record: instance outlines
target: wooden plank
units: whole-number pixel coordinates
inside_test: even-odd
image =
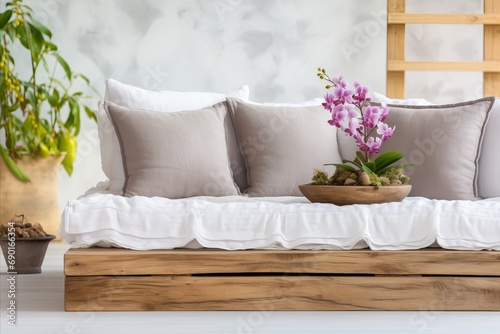
[[[500,14],[423,14],[389,13],[388,16],[388,24],[479,24],[500,25]]]
[[[484,61],[500,61],[500,27],[497,25],[484,25]],[[493,73],[493,71],[486,71],[483,75],[484,96],[500,96],[500,73]],[[484,12],[493,15],[500,15],[500,2],[493,0],[484,0]]]
[[[500,278],[406,277],[340,277],[318,276],[236,277],[142,276],[118,277],[95,276],[97,277],[66,277],[65,288],[65,311],[91,311],[110,310],[117,311],[140,310],[275,310],[459,310],[500,310]]]
[[[389,60],[388,63],[388,71],[396,71],[394,72],[403,71],[470,71],[491,72],[496,73],[500,72],[500,61],[469,62],[448,62],[444,61],[440,62],[420,61],[411,61]]]
[[[396,60],[404,61],[405,57],[405,24],[388,24],[387,29],[387,56],[388,62]],[[393,71],[387,72],[386,95],[392,98],[404,98],[404,89],[405,75],[404,71],[395,72]],[[406,0],[388,0],[388,15],[399,13],[405,13]]]
[[[500,276],[500,252],[476,251],[458,251],[438,249],[431,249],[404,251],[382,251],[360,250],[341,251],[261,250],[230,251],[218,250],[189,250],[182,249],[170,250],[136,251],[124,249],[102,248],[93,248],[89,249],[71,249],[66,252],[64,260],[65,276],[118,275],[170,275],[228,273],[297,273],[320,274],[348,274],[447,275],[480,275]]]

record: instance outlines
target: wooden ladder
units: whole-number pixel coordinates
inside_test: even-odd
[[[387,96],[394,98],[404,98],[405,71],[476,71],[483,72],[483,96],[500,96],[500,0],[484,0],[484,14],[406,14],[406,0],[388,0],[387,35]],[[483,61],[477,62],[424,61],[405,61],[405,30],[406,24],[484,24],[484,46]]]

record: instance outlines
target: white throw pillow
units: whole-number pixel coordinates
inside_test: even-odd
[[[374,91],[372,101],[374,102],[390,104],[395,105],[431,105],[434,104],[422,98],[404,99],[394,99],[387,97],[382,94],[375,92]]]
[[[249,87],[245,86],[227,93],[193,92],[159,91],[151,91],[137,87],[121,83],[112,79],[106,80],[105,101],[111,102],[124,107],[144,109],[155,111],[168,112],[172,112],[201,109],[223,101],[228,97],[235,97],[247,102],[249,95]],[[97,113],[98,128],[100,143],[102,167],[104,173],[110,181],[107,190],[114,191],[118,191],[122,190],[125,179],[121,152],[117,136],[110,119],[100,103]],[[244,190],[246,181],[246,171],[242,170],[244,167],[244,163],[241,157],[231,160],[231,166],[235,181],[242,190]],[[237,149],[236,143],[233,143]]]

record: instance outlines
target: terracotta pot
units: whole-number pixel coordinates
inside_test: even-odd
[[[411,189],[411,185],[391,186],[383,186],[378,188],[374,186],[341,186],[319,185],[304,184],[298,186],[303,195],[312,202],[327,203],[338,205],[363,204],[372,204],[394,202],[402,201],[409,193]]]
[[[58,187],[58,174],[60,165],[65,155],[51,156],[44,158],[33,158],[26,156],[17,162],[23,172],[30,178],[31,182],[23,182],[17,179],[7,168],[3,160],[0,157],[0,224],[4,224],[10,221],[14,216],[23,214],[27,219],[31,223],[39,222],[42,226],[47,234],[57,235],[57,230],[60,224],[60,216],[57,191]]]
[[[41,273],[41,268],[46,252],[48,246],[51,240],[55,239],[55,235],[47,235],[46,237],[32,238],[16,238],[14,242],[14,247],[9,247],[8,237],[0,237],[0,244],[7,266],[8,272],[20,274],[32,274]],[[10,253],[14,261],[11,267],[8,257]]]

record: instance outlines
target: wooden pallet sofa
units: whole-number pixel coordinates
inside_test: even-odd
[[[135,250],[128,249],[91,247],[87,248],[72,248],[64,255],[65,295],[65,311],[224,310],[443,310],[464,311],[477,310],[500,311],[500,251],[454,250],[438,248],[393,251],[359,250],[224,250],[207,248],[201,249]],[[494,0],[485,0],[485,15],[417,15],[405,14],[405,0],[388,0],[388,70],[387,91],[390,96],[403,98],[404,70],[479,70],[485,73],[485,94],[499,96],[498,49],[494,47],[499,39],[497,14],[500,9]],[[480,63],[438,63],[406,61],[404,55],[404,40],[405,23],[451,23],[485,24],[485,60]],[[177,98],[173,92],[159,98],[155,93],[134,90],[123,95],[119,91],[132,89],[112,82],[107,85],[106,100],[124,102],[131,108],[180,107],[180,102],[165,104],[161,100],[167,97],[171,100]],[[123,187],[123,166],[111,166],[105,157],[121,160],[119,149],[104,154],[115,141],[106,130],[113,127],[104,113],[98,113],[104,171],[111,181],[106,190],[115,191]],[[483,154],[481,159],[490,159],[481,166],[495,166],[488,155]],[[127,101],[128,96],[148,97],[140,101]],[[116,172],[121,173],[122,180],[115,183]],[[197,98],[189,95],[190,104]],[[244,99],[240,92],[233,96]],[[215,103],[224,99],[217,95]],[[202,106],[190,105],[191,110]]]
[[[402,251],[378,251],[362,250],[340,251],[284,251],[262,250],[229,251],[208,249],[196,250],[166,250],[136,251],[124,249],[92,248],[88,249],[70,249],[64,256],[65,290],[65,311],[185,310],[411,310],[500,310],[500,252],[480,251],[457,251],[432,248],[420,250]]]
[[[359,230],[372,229],[385,232],[386,211],[381,205],[373,214],[374,206],[351,207],[344,209],[355,214],[344,221],[328,210],[344,210],[340,207],[311,204],[295,196],[295,206],[287,202],[278,204],[281,215],[280,223],[267,217],[265,224],[260,218],[245,222],[247,216],[256,216],[258,208],[264,207],[264,212],[274,212],[271,206],[277,203],[268,200],[260,202],[253,197],[234,195],[230,207],[223,197],[211,196],[211,201],[188,196],[174,200],[156,195],[130,196],[111,194],[107,188],[103,193],[89,194],[66,205],[61,226],[62,237],[74,246],[64,256],[65,290],[65,311],[180,310],[500,310],[500,252],[481,249],[500,249],[496,226],[500,223],[500,198],[481,201],[436,201],[420,197],[406,200],[401,204],[408,211],[392,219],[392,235],[401,233],[424,241],[411,250],[397,250],[389,243],[387,248],[344,250],[289,250],[254,249],[271,247],[284,242],[304,237],[300,228],[310,229],[333,223],[349,228],[357,217],[383,217],[376,222],[370,222]],[[163,230],[173,228],[166,236],[172,240],[179,231],[179,240],[197,230],[198,224],[222,225],[221,220],[232,226],[233,239],[219,236],[205,225],[196,237],[203,249],[181,248],[193,239],[188,239],[162,247],[156,244],[147,250],[137,250],[155,238],[155,224],[160,221]],[[239,225],[241,230],[233,228],[242,221],[257,227],[262,223],[273,231],[291,231],[291,235],[285,235],[267,244],[253,244],[249,247],[211,247],[209,242],[218,238],[222,240],[242,240],[243,234],[255,231],[247,225]],[[455,249],[425,248],[440,238],[437,234],[425,239],[418,235],[422,229],[435,233],[446,228],[454,234],[456,223],[476,234],[477,229],[484,228],[476,244],[459,233],[458,238],[466,238]],[[435,111],[453,108],[469,113],[469,108],[481,108],[484,115],[496,106],[494,125],[500,122],[500,110],[497,99],[488,98],[450,106],[408,107],[408,113],[415,108],[428,108]],[[483,176],[479,193],[489,192],[498,198],[498,180]],[[109,247],[123,244],[136,233],[141,235],[149,231],[148,236],[127,249]],[[484,163],[479,160],[479,173],[495,173],[496,162]],[[483,139],[482,151],[496,149],[494,136]],[[355,233],[351,238],[368,242],[380,239]],[[161,202],[171,206],[153,214],[153,205]],[[418,225],[408,225],[409,220],[411,214],[419,216]],[[302,220],[292,227],[294,212],[298,212]],[[447,181],[442,187],[432,184],[431,191],[440,190],[451,185]],[[433,226],[422,228],[435,215],[439,216]],[[347,246],[332,244],[341,249],[360,248],[354,243]],[[475,205],[481,210],[483,204],[488,207],[487,212],[476,214]],[[226,214],[228,208],[237,215],[219,216],[220,211]],[[102,241],[113,241],[113,236],[118,236],[115,242],[106,244],[101,249]],[[155,189],[154,179],[144,191]],[[318,211],[330,213],[329,217],[315,215]],[[315,232],[321,245],[325,235]],[[465,196],[476,196],[470,181],[470,194]],[[421,201],[429,211],[421,213]],[[345,228],[329,228],[326,234]],[[102,237],[89,239],[91,232]],[[390,213],[394,215],[399,207],[392,207]],[[470,160],[462,149],[464,162]],[[119,231],[126,224],[132,229]],[[467,173],[476,175],[476,163],[475,168]],[[491,155],[486,154],[480,159],[490,159]],[[406,241],[392,239],[406,246]],[[191,206],[195,211],[184,214]],[[391,107],[392,112],[402,107]],[[79,213],[77,208],[87,208]],[[457,135],[464,135],[461,128]],[[130,181],[126,187],[132,190]]]

